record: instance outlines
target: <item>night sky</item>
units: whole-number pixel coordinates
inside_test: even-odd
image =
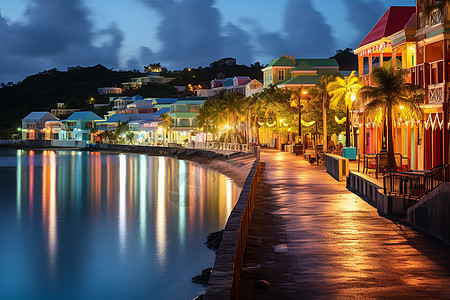
[[[223,57],[236,57],[238,64],[249,64],[259,61],[263,64],[269,63],[271,59],[286,54],[304,58],[333,56],[337,49],[355,48],[390,5],[416,5],[414,0],[263,0],[56,0],[0,0],[0,82],[19,81],[31,74],[56,67],[62,71],[71,66],[86,66],[102,64],[109,68],[142,70],[144,65],[159,62],[170,69],[204,66]]]

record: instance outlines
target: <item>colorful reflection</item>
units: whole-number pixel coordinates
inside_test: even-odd
[[[1,220],[0,239],[8,240],[7,248],[0,246],[0,299],[25,298],[60,299],[94,299],[163,297],[167,299],[194,298],[203,287],[192,284],[190,279],[214,261],[214,252],[207,249],[204,243],[208,234],[223,228],[240,191],[228,178],[191,162],[162,157],[154,157],[143,155],[109,155],[93,152],[51,151],[19,151],[8,154],[15,165],[14,186],[0,181],[0,190],[12,190],[0,203]]]

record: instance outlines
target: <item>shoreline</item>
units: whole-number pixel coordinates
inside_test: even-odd
[[[256,158],[252,153],[243,153],[231,152],[227,155],[218,153],[212,150],[194,149],[166,147],[123,145],[113,144],[114,149],[103,149],[99,147],[87,148],[65,147],[0,147],[0,149],[44,150],[77,151],[94,152],[98,152],[106,154],[118,154],[118,153],[154,156],[164,156],[194,162],[206,168],[219,173],[227,177],[241,189],[244,185],[245,181],[251,169],[253,163]],[[157,150],[156,153],[149,153],[149,150]],[[111,145],[109,144],[101,144],[104,145]]]

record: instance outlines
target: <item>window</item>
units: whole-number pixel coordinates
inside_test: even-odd
[[[284,77],[284,70],[280,70],[279,72],[278,70],[278,79],[279,81],[283,81],[285,80]]]

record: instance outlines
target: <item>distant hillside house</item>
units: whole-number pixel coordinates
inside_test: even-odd
[[[58,121],[59,119],[53,115],[48,112],[33,112],[22,119],[22,139],[27,140],[45,140],[45,123],[48,121]]]
[[[131,97],[110,97],[109,102],[111,103],[112,101],[114,105],[112,109],[114,112],[114,113],[121,110],[126,109],[127,105],[134,103],[136,101],[141,100],[144,98],[142,96],[138,95]]]
[[[234,76],[236,77],[221,79],[215,79],[211,81],[211,89],[201,89],[197,90],[197,96],[202,97],[210,97],[216,95],[222,91],[229,92],[233,92],[241,94],[245,96],[250,96],[254,93],[261,91],[263,86],[262,83],[257,80],[253,80],[246,76]]]
[[[144,85],[152,83],[157,84],[164,84],[174,80],[174,78],[166,77],[160,75],[161,70],[161,66],[158,64],[154,64],[156,65],[151,65],[144,67],[144,70],[148,73],[149,73],[147,76],[143,77],[132,78],[132,82],[128,82],[122,83],[123,88],[127,90],[133,89],[137,89],[143,86]]]
[[[132,103],[128,104],[125,109],[123,109],[116,112],[119,114],[152,114],[158,111],[157,107],[156,109],[153,103],[153,99],[139,99],[141,100],[137,100]]]
[[[280,88],[298,88],[315,86],[319,81],[322,75],[335,73],[339,72],[339,65],[335,59],[295,59],[294,56],[286,56],[285,55],[273,60],[263,69],[264,87],[271,85],[271,84]]]
[[[97,89],[97,93],[100,95],[117,94],[121,94],[123,90],[121,88],[115,87],[102,87]]]
[[[51,109],[50,113],[58,118],[64,118],[72,114],[77,111],[80,111],[80,109],[74,108],[64,108],[65,103],[59,102],[61,103],[57,103],[57,108],[55,109]]]

